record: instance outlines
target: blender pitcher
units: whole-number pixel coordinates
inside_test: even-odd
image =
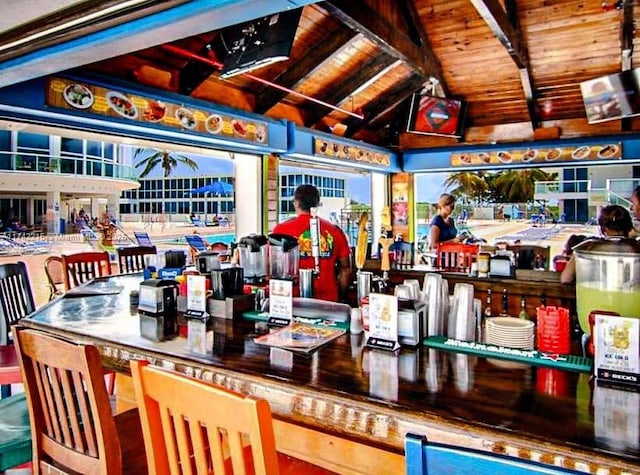
[[[588,318],[591,311],[595,310],[615,312],[622,316],[640,318],[640,243],[633,239],[612,237],[605,239],[591,239],[580,244],[573,249],[576,257],[576,300],[578,317],[581,329],[587,334],[591,334]]]
[[[294,280],[298,278],[299,258],[299,250],[297,238],[284,234],[269,234],[268,238],[269,246],[270,278],[288,280]]]
[[[267,238],[263,235],[251,234],[240,239],[238,243],[239,263],[243,270],[245,283],[259,283],[265,280],[267,273]]]

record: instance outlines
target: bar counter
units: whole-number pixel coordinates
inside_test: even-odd
[[[364,349],[364,335],[344,335],[309,356],[255,344],[256,323],[240,320],[215,320],[210,355],[190,354],[185,337],[156,342],[140,337],[138,314],[130,308],[129,291],[138,288],[141,275],[111,277],[112,282],[124,288],[119,294],[58,298],[24,320],[22,325],[98,346],[105,365],[117,370],[119,404],[126,404],[131,391],[127,384],[128,360],[138,358],[269,400],[272,408],[278,449],[343,473],[382,474],[404,474],[403,440],[407,432],[427,435],[430,440],[536,460],[594,474],[640,474],[638,414],[639,394],[593,385],[588,374],[580,374],[422,348],[404,348],[397,354]]]

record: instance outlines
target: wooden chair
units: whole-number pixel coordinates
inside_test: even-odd
[[[414,246],[412,242],[396,241],[390,246],[389,250],[393,257],[391,264],[392,269],[409,269],[413,267],[414,261]]]
[[[115,475],[129,473],[138,475],[147,473],[146,460],[138,412],[135,408],[113,417],[109,397],[105,388],[99,352],[95,346],[69,342],[39,331],[17,326],[15,330],[15,343],[25,386],[33,446],[33,463],[36,473],[71,473]]]
[[[405,438],[406,475],[448,475],[452,474],[481,475],[487,474],[496,475],[513,475],[546,474],[551,475],[576,474],[580,472],[499,454],[495,454],[466,448],[428,442],[426,437],[408,433]]]
[[[55,297],[63,295],[64,291],[63,289],[65,281],[65,273],[62,258],[58,256],[50,256],[44,261],[45,273],[47,277],[49,292],[49,301],[53,300]]]
[[[35,304],[26,264],[22,262],[16,263],[8,263],[0,265],[0,311],[4,319],[0,324],[3,328],[0,337],[0,393],[2,397],[8,397],[11,393],[11,384],[22,383],[12,340],[11,327],[22,318],[35,310]]]
[[[140,272],[144,270],[145,264],[144,255],[153,255],[157,254],[157,250],[155,246],[131,246],[129,247],[123,247],[117,248],[119,271],[122,274],[127,273]]]
[[[161,475],[195,474],[202,475],[213,473],[243,475],[249,473],[258,475],[275,474],[318,474],[332,473],[311,464],[277,453],[269,404],[266,400],[247,396],[170,371],[151,366],[145,361],[131,361],[132,377],[141,420],[150,473]]]
[[[85,252],[69,255],[62,255],[62,259],[65,279],[65,290],[68,290],[94,278],[106,275],[111,275],[111,264],[108,252],[99,252],[94,251],[90,252]]]

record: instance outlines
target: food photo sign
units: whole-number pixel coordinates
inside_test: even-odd
[[[610,144],[584,145],[573,147],[546,147],[511,150],[507,149],[503,150],[476,152],[454,153],[450,154],[450,163],[452,167],[457,167],[497,165],[527,164],[532,163],[549,165],[559,162],[577,162],[618,159],[622,159],[622,144],[619,142]]]
[[[336,141],[328,140],[324,138],[315,137],[314,142],[314,155],[332,158],[337,158],[345,160],[375,165],[389,166],[391,161],[389,153],[374,151],[364,146],[350,145]]]
[[[49,79],[46,97],[46,106],[83,111],[110,117],[122,118],[143,123],[151,123],[179,129],[228,138],[232,138],[262,144],[268,143],[268,133],[266,123],[185,106],[139,95],[122,92],[87,83],[57,77]]]

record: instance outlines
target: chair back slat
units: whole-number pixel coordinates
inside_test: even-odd
[[[4,317],[5,333],[0,335],[0,344],[6,344],[9,340],[10,327],[15,324],[22,318],[32,313],[35,309],[35,303],[30,282],[26,264],[23,262],[9,263],[0,265],[0,311]]]
[[[150,366],[144,361],[131,361],[132,376],[141,419],[150,473],[178,475],[186,474],[203,475],[211,473],[232,473],[236,475],[251,473],[258,475],[277,474],[279,469],[270,408],[267,401],[243,395],[212,384],[208,384],[179,374]],[[248,451],[242,443],[249,440],[251,457],[247,461]],[[179,399],[174,394],[182,394]],[[201,407],[208,407],[206,412]]]
[[[117,249],[118,256],[119,272],[124,274],[125,273],[139,272],[144,270],[145,266],[145,261],[144,256],[157,254],[156,246],[131,246],[129,247],[122,247]]]
[[[122,461],[120,445],[103,376],[103,371],[98,350],[93,346],[67,342],[38,331],[17,327],[15,329],[15,341],[27,396],[34,447],[34,465],[40,467],[57,466],[62,465],[67,470],[85,474],[122,474]]]
[[[70,255],[62,255],[63,266],[65,273],[65,289],[68,290],[97,277],[111,275],[111,264],[108,252],[84,252]]]

